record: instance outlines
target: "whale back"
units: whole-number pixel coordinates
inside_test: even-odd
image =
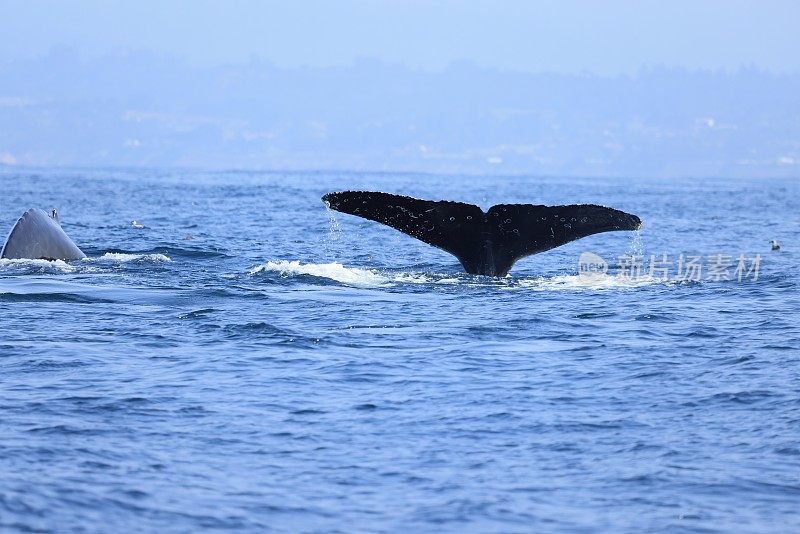
[[[19,219],[12,229],[0,254],[0,258],[11,259],[22,259],[73,260],[85,258],[86,256],[66,234],[56,219],[57,215],[50,216],[40,209],[32,208],[25,212]]]

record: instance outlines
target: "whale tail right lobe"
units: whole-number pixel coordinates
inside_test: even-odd
[[[379,192],[347,192],[328,193],[322,200],[332,209],[382,223],[456,256],[467,273],[495,276],[505,276],[516,261],[523,257],[545,251],[577,239],[601,232],[638,229],[641,224],[639,217],[611,208],[595,205],[549,206],[525,204],[497,204],[484,212],[476,205],[447,201],[431,201]]]

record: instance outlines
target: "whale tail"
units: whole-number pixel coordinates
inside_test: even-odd
[[[12,229],[0,253],[0,258],[11,259],[23,259],[72,260],[86,258],[84,254],[67,235],[61,227],[57,212],[53,209],[50,216],[41,209],[31,208],[23,214]]]
[[[327,194],[321,198],[330,209],[354,215],[384,224],[456,256],[467,273],[494,276],[505,276],[518,259],[551,249],[577,239],[602,232],[639,229],[641,223],[640,217],[615,209],[596,205],[576,205],[554,206],[523,204],[498,204],[484,212],[476,205],[447,201],[431,201],[379,192],[346,191]]]

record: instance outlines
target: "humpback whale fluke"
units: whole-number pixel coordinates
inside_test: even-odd
[[[22,215],[12,229],[0,253],[0,258],[11,259],[22,259],[73,260],[85,258],[85,255],[66,234],[61,227],[57,212],[53,209],[51,216],[41,209],[31,208]]]
[[[345,191],[326,194],[321,199],[332,209],[382,223],[456,256],[467,273],[494,276],[505,276],[518,259],[554,248],[577,239],[602,232],[639,229],[641,222],[639,217],[616,209],[595,205],[575,205],[553,206],[525,204],[497,204],[484,213],[478,206],[453,201],[431,201],[380,192]]]

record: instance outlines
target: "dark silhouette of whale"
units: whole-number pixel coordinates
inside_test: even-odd
[[[545,251],[586,236],[609,231],[636,230],[641,226],[640,217],[615,209],[591,204],[555,206],[523,204],[501,204],[493,206],[486,212],[474,205],[449,201],[432,201],[379,192],[347,191],[326,194],[321,199],[331,209],[382,223],[456,256],[467,273],[501,277],[506,275],[516,261],[523,257]]]

